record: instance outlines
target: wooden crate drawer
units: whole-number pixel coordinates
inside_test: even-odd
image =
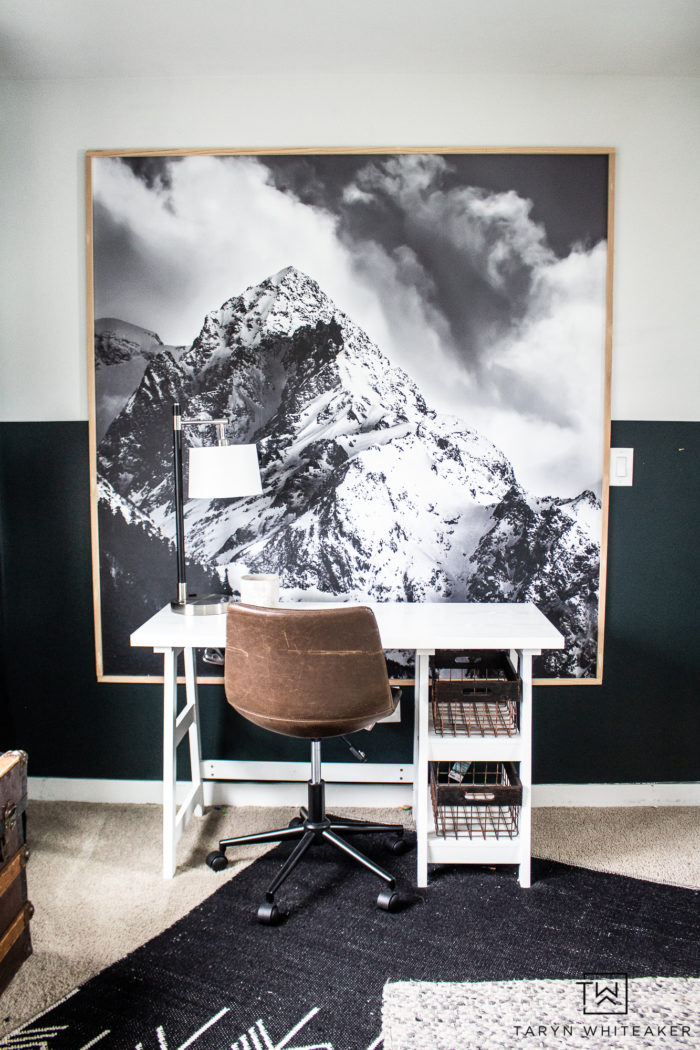
[[[519,707],[521,699],[521,682],[505,653],[494,651],[479,652],[439,651],[430,659],[431,729],[440,735],[513,736],[519,731]]]
[[[517,764],[510,762],[441,762],[429,762],[430,791],[436,835],[446,838],[491,839],[517,837],[522,803],[522,787]]]

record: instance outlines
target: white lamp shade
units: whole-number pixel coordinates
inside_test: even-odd
[[[261,494],[262,490],[256,444],[202,447],[191,447],[189,451],[189,477],[188,496],[195,498],[229,498]]]

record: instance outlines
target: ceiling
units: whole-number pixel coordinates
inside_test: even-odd
[[[363,74],[451,73],[456,74],[560,74],[700,76],[700,2],[696,0],[2,0],[0,15],[0,78],[27,79],[226,75]]]

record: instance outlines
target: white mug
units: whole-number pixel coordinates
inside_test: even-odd
[[[280,585],[279,577],[275,574],[249,574],[241,576],[240,585],[241,603],[269,607],[277,605],[279,601]]]

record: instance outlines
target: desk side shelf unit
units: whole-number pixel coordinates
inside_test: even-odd
[[[533,652],[465,653],[435,653],[422,662],[423,681],[416,682],[422,700],[416,706],[414,805],[418,843],[418,886],[428,886],[428,864],[460,864],[517,865],[520,885],[530,886],[532,690],[531,663]],[[507,681],[482,679],[473,667],[483,661],[489,666],[487,676],[498,666],[507,669]],[[474,678],[461,678],[456,666],[462,659]]]

